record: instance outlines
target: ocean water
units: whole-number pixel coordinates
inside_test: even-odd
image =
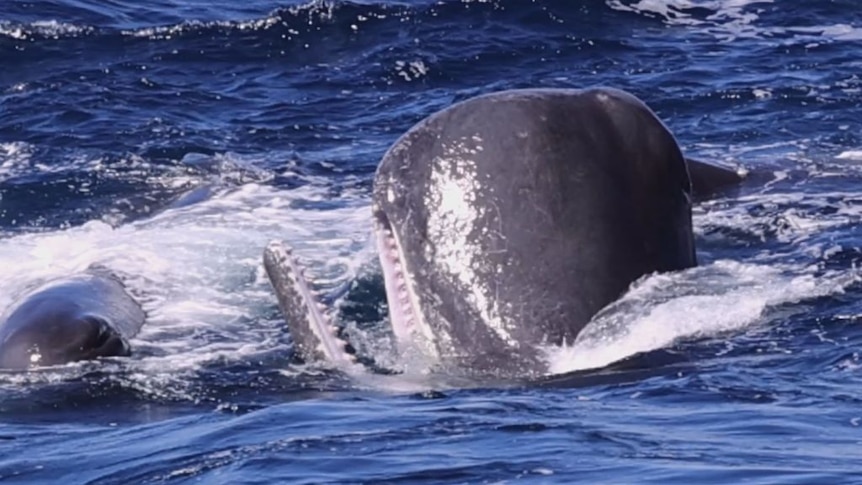
[[[854,0],[546,0],[400,1],[4,0],[0,13],[0,309],[36,284],[101,263],[122,277],[149,313],[132,357],[0,375],[0,483],[143,483],[862,483],[862,43],[862,7]],[[700,267],[678,273],[647,276],[593,320],[574,346],[549,352],[556,374],[535,382],[465,382],[422,372],[350,375],[298,362],[261,265],[262,248],[273,238],[292,243],[354,345],[367,357],[385,365],[392,359],[380,278],[371,236],[370,191],[374,168],[389,145],[413,124],[439,108],[481,93],[515,87],[589,87],[597,84],[624,88],[646,101],[673,131],[687,154],[749,172],[742,187],[696,203],[694,215]]]

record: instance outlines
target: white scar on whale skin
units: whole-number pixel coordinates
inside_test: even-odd
[[[512,323],[505,320],[500,311],[495,289],[485,286],[477,270],[482,269],[485,274],[497,274],[490,268],[482,268],[487,262],[484,248],[473,243],[471,235],[485,234],[489,228],[475,225],[477,221],[485,216],[483,208],[475,203],[482,197],[483,186],[477,177],[474,155],[483,150],[481,136],[475,135],[469,139],[464,138],[451,144],[443,145],[444,156],[434,158],[431,179],[425,203],[428,208],[428,223],[429,241],[434,241],[426,247],[426,260],[439,264],[451,280],[459,285],[459,291],[466,295],[466,300],[478,313],[483,323],[489,327],[509,346],[518,346],[510,331]]]

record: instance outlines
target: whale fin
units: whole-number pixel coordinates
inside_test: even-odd
[[[686,157],[686,161],[692,188],[693,195],[698,198],[710,196],[721,190],[741,184],[744,178],[744,174],[737,170],[707,162]]]
[[[297,351],[305,361],[327,361],[339,367],[344,367],[355,363],[355,357],[346,351],[347,343],[337,336],[337,329],[323,311],[320,304],[303,276],[303,272],[292,254],[292,249],[281,242],[273,241],[265,248],[263,257],[265,270],[277,296],[278,304],[287,324]]]

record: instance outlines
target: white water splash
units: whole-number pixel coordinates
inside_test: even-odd
[[[711,35],[722,41],[730,41],[741,38],[761,38],[784,44],[798,44],[813,48],[821,44],[839,41],[856,41],[862,39],[862,27],[846,24],[811,26],[807,25],[791,26],[763,26],[758,24],[763,13],[763,6],[776,3],[772,0],[640,0],[634,3],[622,0],[607,0],[607,4],[611,9],[660,17],[666,24],[698,27],[703,34]],[[703,10],[712,11],[704,16]]]
[[[114,228],[97,220],[81,226],[49,232],[19,235],[0,239],[0,264],[5,270],[0,277],[0,309],[9,306],[18,296],[44,281],[80,272],[92,264],[100,264],[119,274],[146,309],[149,319],[132,343],[137,355],[128,362],[130,378],[147,389],[170,388],[169,382],[181,387],[182,376],[210,362],[246,360],[281,347],[286,332],[280,315],[272,312],[276,301],[262,268],[262,249],[272,239],[287,240],[301,256],[306,256],[322,288],[332,288],[351,279],[360,265],[370,257],[368,229],[371,216],[365,200],[356,194],[342,194],[340,208],[322,209],[314,206],[315,201],[329,201],[328,189],[311,185],[288,191],[257,184],[246,184],[219,197],[187,207],[166,211],[152,218]]]
[[[270,239],[286,239],[314,271],[316,284],[331,288],[347,283],[373,256],[369,242],[370,212],[365,194],[344,194],[339,197],[339,207],[332,209],[328,181],[287,191],[253,183],[223,193],[216,198],[116,228],[99,221],[47,233],[18,235],[0,239],[0,262],[7,270],[0,278],[0,307],[4,307],[25,290],[48,279],[79,272],[95,262],[121,273],[143,303],[151,318],[133,344],[145,356],[130,361],[129,383],[147,392],[181,393],[189,373],[211,362],[250,359],[279,347],[285,331],[280,315],[264,312],[275,307],[275,299],[261,269],[261,250]],[[767,325],[771,307],[840,292],[859,276],[851,271],[820,274],[810,267],[772,264],[788,257],[763,253],[741,263],[721,261],[671,275],[655,275],[638,282],[629,293],[594,320],[570,349],[552,349],[550,359],[554,372],[600,367],[638,352],[665,347],[681,338],[717,336]],[[835,249],[819,242],[817,236],[841,226],[862,223],[862,198],[856,193],[770,192],[766,192],[704,202],[696,208],[695,227],[700,235],[709,227],[725,227],[752,233],[776,226],[774,218],[779,216],[790,222],[768,237],[797,245],[794,254],[805,254],[809,265]],[[363,379],[359,385],[392,390],[421,390],[436,386],[422,373],[401,378],[384,377]],[[0,154],[13,165],[27,163],[31,148],[24,144],[0,145]],[[437,201],[457,213],[457,200]],[[773,210],[757,212],[763,205]]]
[[[843,160],[847,160],[862,161],[862,150],[848,150],[842,152],[835,157],[838,159]]]
[[[33,146],[27,143],[21,142],[8,142],[4,143],[0,143],[0,180],[5,180],[20,174],[27,172],[31,165]]]
[[[799,274],[788,268],[727,261],[718,261],[712,264],[677,273],[652,275],[635,283],[625,295],[595,316],[570,347],[547,349],[552,374],[602,367],[637,353],[664,348],[681,339],[697,337],[713,337],[727,332],[743,330],[765,322],[764,318],[769,309],[775,306],[842,292],[850,284],[861,279],[858,273],[833,273],[817,276],[812,271]]]
[[[26,24],[18,24],[6,21],[0,21],[0,36],[5,36],[17,40],[27,40],[31,38],[35,35],[56,39],[63,37],[74,37],[94,32],[94,28],[89,26],[81,26],[68,23],[59,22],[55,20],[42,20]]]
[[[747,258],[744,262],[718,261],[677,273],[649,276],[635,283],[621,299],[607,307],[591,321],[571,348],[548,348],[549,362],[554,373],[601,367],[637,353],[668,347],[681,338],[712,337],[728,332],[738,332],[768,324],[770,308],[839,293],[862,277],[862,270],[856,267],[824,271],[820,262],[842,251],[843,246],[823,236],[862,223],[862,196],[853,192],[830,192],[810,193],[791,188],[777,191],[768,183],[757,193],[704,201],[694,207],[694,229],[700,238],[711,238],[711,231],[719,229],[757,240],[793,246],[793,254],[806,256],[802,261],[790,262],[785,251],[762,251]],[[816,178],[830,176],[827,171],[812,170],[807,177]],[[785,183],[786,175],[777,174],[774,184]]]

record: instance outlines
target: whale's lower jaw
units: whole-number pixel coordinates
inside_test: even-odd
[[[347,367],[356,364],[355,356],[347,351],[348,344],[338,336],[338,330],[327,314],[327,309],[318,301],[305,276],[305,271],[294,257],[292,249],[281,241],[273,241],[268,244],[264,251],[264,268],[277,296],[278,305],[284,317],[293,340],[296,353],[307,362],[324,362],[339,367]],[[395,234],[384,220],[378,220],[375,226],[375,239],[379,253],[384,278],[391,325],[399,352],[403,355],[418,351],[426,358],[435,361],[439,358],[435,334],[426,323],[422,313],[414,282],[406,265]]]
[[[347,344],[338,336],[338,329],[333,325],[324,308],[317,300],[304,275],[304,271],[295,259],[290,248],[281,242],[273,241],[264,249],[264,267],[277,296],[278,304],[290,331],[296,352],[306,361],[323,361],[339,367],[346,367],[354,365],[355,357],[347,352]]]

